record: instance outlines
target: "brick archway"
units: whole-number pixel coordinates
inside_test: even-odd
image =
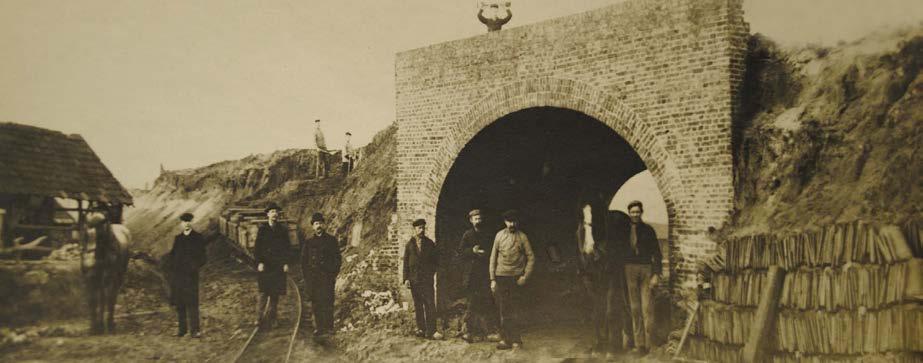
[[[422,201],[432,201],[432,205],[426,203],[418,216],[428,220],[428,233],[433,236],[437,227],[436,212],[439,194],[454,163],[464,147],[485,128],[507,115],[522,110],[538,107],[553,107],[580,112],[606,125],[631,145],[654,176],[666,204],[668,216],[671,226],[678,217],[673,195],[681,196],[683,182],[672,157],[663,146],[663,142],[641,117],[611,94],[573,80],[550,78],[539,78],[509,83],[495,90],[474,103],[471,108],[449,132],[439,151],[433,154],[428,164],[429,168],[423,174],[423,178],[434,183],[433,194],[420,194]],[[670,241],[677,241],[677,236],[671,232]],[[670,254],[673,262],[672,251],[663,251]]]

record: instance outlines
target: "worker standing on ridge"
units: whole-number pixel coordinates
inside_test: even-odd
[[[351,136],[352,136],[350,132],[345,132],[345,143],[344,148],[342,152],[342,160],[344,173],[347,174],[353,170],[354,166],[353,162],[354,158],[353,152],[351,144]]]
[[[317,157],[315,171],[315,178],[323,178],[327,176],[327,172],[329,168],[326,158],[326,156],[329,152],[326,145],[325,139],[320,127],[320,119],[316,119],[314,133],[315,147],[317,151]]]

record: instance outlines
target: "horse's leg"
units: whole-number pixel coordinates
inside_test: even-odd
[[[87,283],[88,301],[90,316],[90,334],[97,334],[101,333],[102,327],[99,307],[101,303],[100,296],[99,285],[96,280],[95,271],[91,271],[91,274],[88,279]]]
[[[88,284],[88,304],[90,316],[89,317],[90,334],[98,334],[98,331],[96,323],[96,316],[97,312],[96,305],[96,293],[93,289],[91,285]]]
[[[99,328],[102,334],[107,334],[108,330],[105,323],[107,298],[105,280],[102,278],[98,287],[98,298],[97,305],[98,311],[97,316]]]
[[[117,300],[119,294],[120,288],[123,282],[123,276],[113,276],[112,283],[108,286],[109,298],[108,306],[109,310],[109,327],[110,331],[114,333],[115,331],[114,313]]]
[[[107,333],[115,333],[114,311],[117,297],[116,287],[110,285],[106,287],[107,293],[107,306],[108,310],[107,321]]]

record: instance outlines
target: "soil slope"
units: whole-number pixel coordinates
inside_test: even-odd
[[[899,223],[921,216],[923,159],[919,152],[923,139],[923,77],[920,72],[923,61],[923,26],[894,33],[871,35],[861,40],[832,48],[808,47],[797,49],[782,49],[760,35],[752,37],[743,97],[743,111],[737,125],[735,140],[737,209],[734,224],[736,233],[764,232],[783,229],[796,230],[834,223],[860,220],[876,223]]]

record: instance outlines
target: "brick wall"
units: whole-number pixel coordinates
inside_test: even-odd
[[[729,217],[733,201],[731,127],[744,60],[748,27],[743,19],[741,0],[630,0],[620,4],[580,14],[399,53],[396,62],[398,229],[395,245],[409,238],[411,219],[426,218],[430,235],[434,235],[437,199],[443,182],[460,149],[486,126],[509,113],[531,107],[548,106],[577,110],[607,124],[634,147],[657,181],[665,199],[670,219],[671,260],[680,277],[688,277],[697,258],[715,248],[705,235],[709,226],[719,227]],[[394,248],[391,258],[397,259],[400,249]]]

